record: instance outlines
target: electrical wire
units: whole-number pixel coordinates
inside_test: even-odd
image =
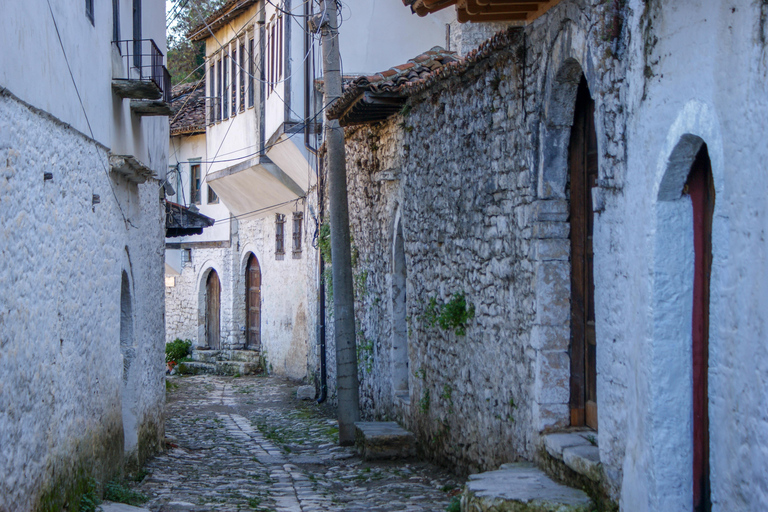
[[[85,108],[75,79],[62,41],[57,22],[50,3],[50,0],[46,0],[48,5],[56,33],[74,88],[82,110],[92,139],[96,140]],[[118,198],[116,192],[109,176],[109,171],[106,167],[102,159],[98,158],[100,162],[117,205],[124,222],[134,228],[138,228],[126,217]]]

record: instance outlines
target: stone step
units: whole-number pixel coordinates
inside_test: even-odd
[[[232,361],[259,364],[260,360],[260,351],[256,350],[199,350],[193,350],[191,358],[192,357],[193,360],[203,362]]]
[[[249,363],[233,361],[216,361],[212,362],[192,361],[179,363],[179,373],[184,374],[207,374],[227,376],[244,375],[254,375],[261,372],[261,366],[257,363]]]
[[[203,362],[213,362],[217,360],[221,351],[215,350],[193,350],[191,356],[193,360]]]
[[[499,470],[470,475],[461,499],[461,511],[485,512],[587,512],[593,509],[592,500],[582,491],[559,484],[552,480],[532,464],[528,463],[503,464]]]
[[[414,435],[394,422],[356,422],[356,444],[358,451],[364,460],[395,459],[413,457],[416,453],[416,440]]]

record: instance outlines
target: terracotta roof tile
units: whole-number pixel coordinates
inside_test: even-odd
[[[437,47],[410,60],[405,64],[391,68],[376,75],[359,77],[344,81],[344,91],[337,101],[329,108],[327,114],[329,119],[339,119],[342,125],[380,121],[400,110],[396,105],[391,105],[387,108],[372,103],[377,96],[391,98],[401,98],[401,104],[411,95],[427,89],[439,81],[464,73],[479,62],[486,59],[497,51],[508,48],[521,40],[521,27],[512,27],[498,33],[463,58],[458,58],[457,54]]]
[[[205,79],[199,82],[187,83],[174,86],[172,90],[172,97],[171,106],[173,113],[170,126],[171,132],[171,136],[188,134],[194,134],[205,133]]]

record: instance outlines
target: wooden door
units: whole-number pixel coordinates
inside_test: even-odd
[[[261,345],[260,326],[260,307],[261,299],[260,294],[261,276],[259,262],[252,253],[248,261],[246,272],[246,323],[247,325],[246,346],[255,349],[259,349]]]
[[[709,455],[708,380],[708,342],[710,281],[712,257],[712,222],[714,206],[714,190],[710,162],[705,144],[697,155],[688,178],[687,189],[691,199],[693,211],[694,253],[694,277],[692,323],[693,402],[693,499],[695,512],[707,512],[711,511]]]
[[[591,190],[596,184],[598,169],[597,141],[594,123],[594,102],[590,95],[586,81],[583,76],[578,88],[575,112],[569,147],[570,207],[571,273],[571,386],[570,405],[572,425],[586,425],[597,430],[596,371],[596,348],[593,269],[593,216]]]
[[[212,269],[208,276],[206,286],[206,341],[209,348],[219,350],[220,346],[220,282],[216,272]]]

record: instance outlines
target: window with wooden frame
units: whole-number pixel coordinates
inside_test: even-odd
[[[285,251],[284,246],[284,233],[285,215],[281,214],[276,214],[276,218],[275,241],[276,244],[275,249],[275,253],[277,257],[284,255]]]
[[[215,110],[216,110],[215,114],[217,122],[221,120],[221,102],[222,92],[221,69],[221,60],[217,60],[216,65],[216,72],[217,92],[215,100]]]
[[[292,235],[293,243],[293,249],[292,253],[295,258],[300,257],[302,250],[302,238],[303,216],[303,212],[294,212],[293,217],[293,231]]]
[[[216,112],[216,73],[215,71],[216,67],[214,62],[210,62],[209,67],[209,73],[208,96],[207,100],[209,105],[208,114],[208,122],[210,126],[215,123],[216,117],[215,110]]]
[[[207,203],[210,204],[218,204],[219,202],[219,197],[210,185],[208,185],[207,188]]]
[[[277,84],[282,80],[283,72],[283,17],[276,15],[270,22],[267,28],[268,42],[267,69],[267,97],[273,92]]]
[[[240,112],[243,112],[245,108],[245,76],[246,72],[245,63],[245,44],[241,42],[240,46],[239,57],[239,65],[240,69],[239,80],[239,108]]]
[[[238,69],[237,70],[238,59],[237,49],[237,45],[235,42],[231,55],[231,115],[234,117],[237,113],[237,78],[236,80]]]
[[[230,84],[228,75],[229,61],[229,56],[225,53],[222,58],[222,87],[223,109],[223,119],[227,119],[229,116],[229,100],[228,89]]]
[[[248,83],[248,106],[249,108],[254,106],[255,91],[254,68],[254,39],[251,37],[248,42],[248,68],[249,72]]]
[[[190,162],[190,204],[200,204],[201,200],[200,194],[201,176],[201,163]]]

